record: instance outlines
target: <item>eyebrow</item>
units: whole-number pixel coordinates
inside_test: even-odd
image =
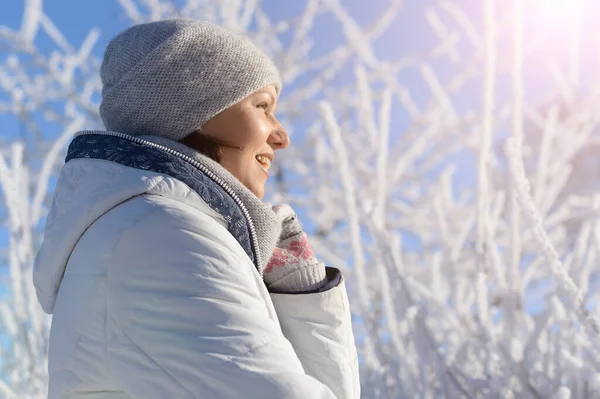
[[[266,90],[260,90],[255,93],[261,93],[268,94],[270,96],[273,103],[273,105],[276,101],[276,99],[274,95],[270,92]]]

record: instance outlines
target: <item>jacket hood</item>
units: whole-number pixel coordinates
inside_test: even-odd
[[[114,207],[134,197],[144,194],[154,194],[171,197],[207,212],[227,228],[255,264],[260,265],[256,258],[257,251],[252,236],[252,222],[228,193],[223,188],[223,184],[217,184],[218,177],[210,177],[164,147],[159,148],[137,144],[124,136],[107,135],[100,132],[84,132],[77,135],[69,147],[66,163],[62,169],[56,187],[53,201],[46,220],[44,241],[34,261],[33,280],[39,302],[46,313],[52,313],[57,294],[70,256],[80,238],[95,221]],[[269,245],[275,246],[275,240],[271,238]]]
[[[165,176],[155,173],[124,167],[117,163],[91,159],[77,159],[69,162],[63,167],[56,186],[53,202],[46,221],[44,241],[35,259],[33,271],[33,280],[39,302],[46,313],[52,313],[57,293],[70,255],[84,232],[101,216],[119,204],[141,194],[159,191],[168,192],[182,200],[198,195],[181,183],[165,180]]]

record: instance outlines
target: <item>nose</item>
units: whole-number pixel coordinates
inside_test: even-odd
[[[283,149],[287,148],[290,144],[290,139],[287,133],[281,124],[277,120],[275,128],[269,136],[267,141],[270,146],[275,150]]]

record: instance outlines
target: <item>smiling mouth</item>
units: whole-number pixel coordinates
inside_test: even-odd
[[[268,157],[260,155],[258,155],[255,157],[258,163],[268,172],[271,166],[271,161]]]

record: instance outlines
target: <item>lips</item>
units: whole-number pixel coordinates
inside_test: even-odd
[[[266,155],[256,155],[256,160],[267,170],[269,170],[271,166],[271,159]]]

